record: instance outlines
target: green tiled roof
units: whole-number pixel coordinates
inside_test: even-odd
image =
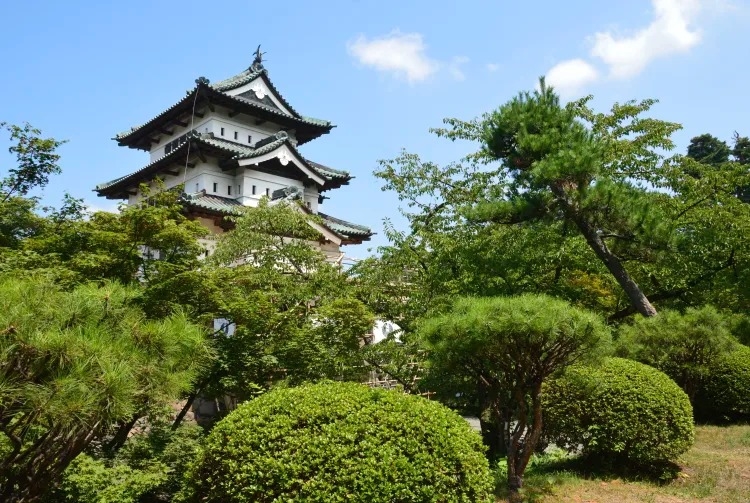
[[[155,117],[140,125],[119,133],[113,138],[122,144],[126,141],[132,141],[132,135],[147,126],[152,126],[175,118],[170,116],[185,108],[189,112],[195,102],[196,94],[201,91],[216,95],[220,94],[222,99],[229,104],[248,105],[272,115],[297,124],[329,129],[334,127],[330,121],[301,115],[290,105],[273,84],[268,77],[267,69],[248,69],[236,75],[213,84],[198,79],[196,86],[186,92],[186,96],[181,100]],[[225,92],[235,89],[253,81],[259,77],[290,113],[285,112],[270,102],[264,104],[262,101],[241,96],[231,96]],[[311,138],[301,138],[301,144]],[[140,141],[136,138],[136,144]]]
[[[305,159],[317,172],[326,177],[331,178],[344,178],[351,179],[352,177],[348,172],[341,170],[334,169],[316,162],[310,161]]]
[[[159,164],[163,163],[167,159],[177,158],[177,153],[182,153],[183,149],[181,147],[174,150],[167,155],[153,161],[136,172],[122,176],[113,180],[96,185],[95,191],[100,192],[110,188],[132,178],[134,183],[140,176],[148,176],[153,169]]]
[[[215,89],[222,92],[238,88],[254,80],[262,74],[267,72],[263,69],[256,71],[249,67],[248,69],[238,74],[210,85]]]
[[[186,154],[188,142],[185,142],[168,154],[156,159],[137,171],[110,181],[97,185],[95,189],[98,193],[124,182],[135,183],[142,181],[142,179],[158,173],[160,167],[177,159]],[[244,151],[241,144],[231,144],[234,142],[207,137],[196,133],[192,135],[191,141],[206,145],[217,149],[230,155],[251,154],[253,149],[248,146]]]
[[[263,68],[255,70],[252,67],[234,76],[211,85],[215,89],[219,91],[224,92],[238,88],[251,82],[260,77],[266,85],[283,105],[291,112],[293,116],[311,123],[316,123],[320,125],[329,125],[330,121],[300,115],[283,96],[269,78],[267,70]]]
[[[301,119],[309,123],[324,126],[330,126],[332,125],[330,121],[307,116],[301,116]]]
[[[312,126],[316,128],[322,128],[329,129],[335,127],[328,121],[298,116],[292,116],[275,107],[268,106],[257,101],[251,100],[238,96],[231,96],[216,90],[211,85],[199,84],[193,89],[188,91],[188,94],[183,99],[143,124],[117,134],[113,139],[121,143],[126,140],[132,135],[147,126],[171,120],[168,116],[184,107],[188,114],[196,98],[195,94],[202,90],[206,93],[210,94],[214,94],[214,98],[221,97],[221,100],[229,104],[234,104],[240,106],[249,106],[254,109],[261,110],[276,117],[284,118],[294,124],[298,124]]]
[[[184,203],[190,206],[225,215],[237,215],[245,206],[236,200],[214,195],[210,195],[202,192],[191,194],[186,194],[183,198]],[[362,225],[356,224],[339,219],[323,213],[316,214],[322,219],[324,226],[343,238],[356,241],[367,240],[374,234],[370,228]]]
[[[326,226],[338,233],[348,236],[371,236],[373,233],[370,228],[362,225],[356,224],[319,212],[318,214],[325,222]]]
[[[193,133],[191,137],[191,142],[206,146],[225,155],[227,159],[239,160],[244,159],[250,159],[267,154],[285,145],[307,164],[311,170],[319,175],[326,181],[334,182],[323,187],[323,190],[339,187],[342,183],[346,184],[351,177],[346,171],[336,170],[323,165],[306,160],[289,140],[287,134],[278,134],[261,141],[258,148],[205,134]],[[125,185],[139,183],[145,178],[156,175],[162,167],[171,164],[186,154],[188,142],[187,141],[168,154],[157,159],[135,172],[98,185],[95,190],[101,193],[102,191],[111,192],[113,188],[119,185],[121,189],[127,189]]]
[[[233,154],[233,157],[241,158],[246,157],[251,157],[258,154],[257,149],[254,149],[253,146],[239,143],[208,135],[201,135],[200,141],[225,151]]]
[[[227,215],[238,214],[243,205],[239,202],[235,200],[218,196],[201,193],[195,193],[191,194],[187,194],[182,198],[183,202],[191,206]]]

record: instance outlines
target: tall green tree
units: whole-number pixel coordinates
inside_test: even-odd
[[[746,136],[740,136],[738,132],[735,132],[733,137],[734,143],[732,151],[732,155],[735,161],[742,165],[746,165],[750,164],[750,138]]]
[[[687,151],[687,156],[703,164],[718,166],[729,161],[731,151],[726,142],[721,140],[710,134],[705,134],[691,138]]]
[[[733,137],[734,143],[732,151],[732,155],[735,161],[741,165],[746,166],[750,165],[750,138],[746,136],[740,136],[738,132],[735,132]],[[746,185],[738,189],[738,196],[744,203],[750,203],[750,185]]]
[[[50,209],[47,217],[36,216],[35,233],[24,237],[14,249],[0,249],[0,268],[7,270],[43,270],[65,282],[74,284],[96,280],[115,280],[125,284],[137,282],[157,282],[179,273],[197,268],[204,250],[197,240],[208,232],[198,223],[188,219],[179,200],[179,194],[172,190],[151,191],[143,186],[145,197],[140,203],[121,207],[118,213],[98,212],[89,215],[81,200],[67,196],[59,209]]]
[[[272,205],[263,200],[257,208],[248,208],[232,219],[234,229],[218,238],[214,252],[198,270],[188,271],[147,287],[144,293],[144,305],[156,315],[164,315],[174,308],[188,309],[194,320],[218,328],[220,323],[225,323],[225,330],[216,330],[213,339],[217,356],[211,369],[196,385],[188,397],[183,414],[197,396],[216,398],[231,397],[237,402],[242,402],[281,382],[294,384],[322,379],[363,380],[365,373],[361,349],[374,323],[373,314],[357,296],[356,286],[345,272],[327,262],[324,255],[313,245],[322,237],[314,226],[318,221],[291,202]]]
[[[542,80],[538,91],[523,93],[484,118],[481,124],[482,156],[501,161],[506,183],[505,197],[483,202],[475,206],[473,218],[490,221],[507,222],[553,218],[561,219],[578,230],[592,250],[622,288],[636,310],[647,317],[657,313],[641,287],[627,269],[616,247],[634,239],[663,240],[661,225],[652,200],[631,181],[634,176],[653,184],[660,181],[653,171],[663,161],[655,149],[673,147],[669,135],[679,127],[670,123],[642,119],[638,115],[649,108],[652,102],[616,106],[610,116],[592,114],[583,101],[562,107],[558,96]],[[462,133],[462,125],[454,122],[454,129],[445,133],[450,137]],[[581,118],[590,120],[590,127],[586,127]]]
[[[14,158],[11,167],[7,168],[4,178],[0,179],[0,247],[17,247],[21,240],[38,232],[41,220],[36,214],[37,200],[27,196],[34,188],[44,188],[48,183],[51,175],[60,173],[61,169],[58,163],[60,158],[57,149],[65,142],[41,136],[41,131],[27,123],[21,126],[0,122],[0,129],[4,129],[9,135],[10,145],[8,149]]]
[[[547,292],[599,310],[615,319],[637,312],[649,317],[657,313],[653,303],[701,303],[706,296],[722,294],[733,311],[742,309],[748,298],[742,283],[750,257],[747,240],[748,212],[736,197],[736,188],[747,183],[748,174],[734,162],[718,170],[687,157],[665,155],[674,146],[670,135],[681,126],[645,116],[655,100],[615,104],[609,113],[596,113],[588,107],[589,97],[563,106],[554,91],[542,82],[538,90],[521,94],[496,110],[472,121],[446,119],[447,126],[434,132],[451,140],[470,140],[480,149],[458,163],[440,166],[408,153],[382,163],[376,174],[385,181],[384,190],[393,190],[405,204],[410,231],[399,233],[379,259],[393,262],[393,274],[399,273],[397,260],[409,260],[408,273],[421,278],[412,284],[433,292],[447,291],[490,294],[518,293],[526,291]],[[702,173],[699,178],[687,174],[692,170]]]
[[[57,153],[57,148],[66,142],[48,138],[41,138],[41,131],[27,123],[21,126],[0,122],[0,128],[6,129],[9,133],[11,144],[8,151],[15,156],[15,165],[7,170],[8,174],[0,183],[0,191],[2,195],[0,202],[5,202],[16,196],[24,197],[35,188],[42,188],[48,184],[50,175],[61,173],[58,163],[60,157]]]
[[[656,318],[648,318],[636,317],[631,324],[621,326],[617,342],[617,355],[642,362],[660,370],[670,376],[683,390],[695,406],[695,396],[705,384],[712,370],[724,356],[735,350],[738,344],[730,331],[729,319],[709,305],[698,308],[689,308],[683,313],[668,310]]]

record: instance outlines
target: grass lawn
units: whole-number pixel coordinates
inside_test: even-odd
[[[750,425],[729,427],[697,426],[694,447],[677,461],[681,469],[677,478],[663,484],[635,477],[625,478],[614,475],[586,474],[575,468],[573,463],[562,461],[542,461],[530,467],[524,482],[524,494],[527,501],[542,503],[562,502],[593,503],[615,502],[620,503],[650,502],[657,503],[686,503],[690,502],[717,503],[750,503]]]

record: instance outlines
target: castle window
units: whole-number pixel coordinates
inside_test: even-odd
[[[237,195],[240,195],[241,193],[241,185],[238,185],[237,188]]]
[[[238,138],[238,132],[236,131],[234,131],[234,139],[237,140]]]
[[[213,191],[215,194],[218,190],[218,183],[214,182],[213,185]]]
[[[250,135],[248,135],[248,143],[251,144],[252,144],[252,136]]]
[[[196,183],[195,186],[195,192],[198,192],[199,190],[199,183]]]
[[[223,127],[221,128],[220,129],[220,135],[223,136],[224,136],[224,131],[225,131]]]
[[[270,189],[268,188],[265,189],[265,194],[266,196],[270,196]]]
[[[231,185],[228,185],[227,189],[227,194],[230,195],[232,194],[232,190],[230,189],[232,189]]]

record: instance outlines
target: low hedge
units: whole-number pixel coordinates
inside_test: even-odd
[[[739,346],[736,350],[720,358],[710,371],[696,399],[696,416],[698,420],[717,423],[728,422],[745,422],[750,421],[750,348],[746,346]]]
[[[288,501],[321,502],[424,502],[431,501],[476,502],[492,502],[492,478],[480,438],[461,417],[438,403],[393,391],[375,390],[357,383],[328,383],[274,390],[241,406],[217,424],[207,438],[204,448],[189,473],[183,500],[207,502],[257,502]]]
[[[549,382],[544,389],[545,436],[547,440],[570,450],[582,449],[583,454],[600,456],[635,465],[650,465],[675,459],[691,447],[694,435],[692,407],[686,394],[665,374],[644,364],[620,358],[608,358],[600,366],[592,367],[577,365],[569,368],[564,376]]]

